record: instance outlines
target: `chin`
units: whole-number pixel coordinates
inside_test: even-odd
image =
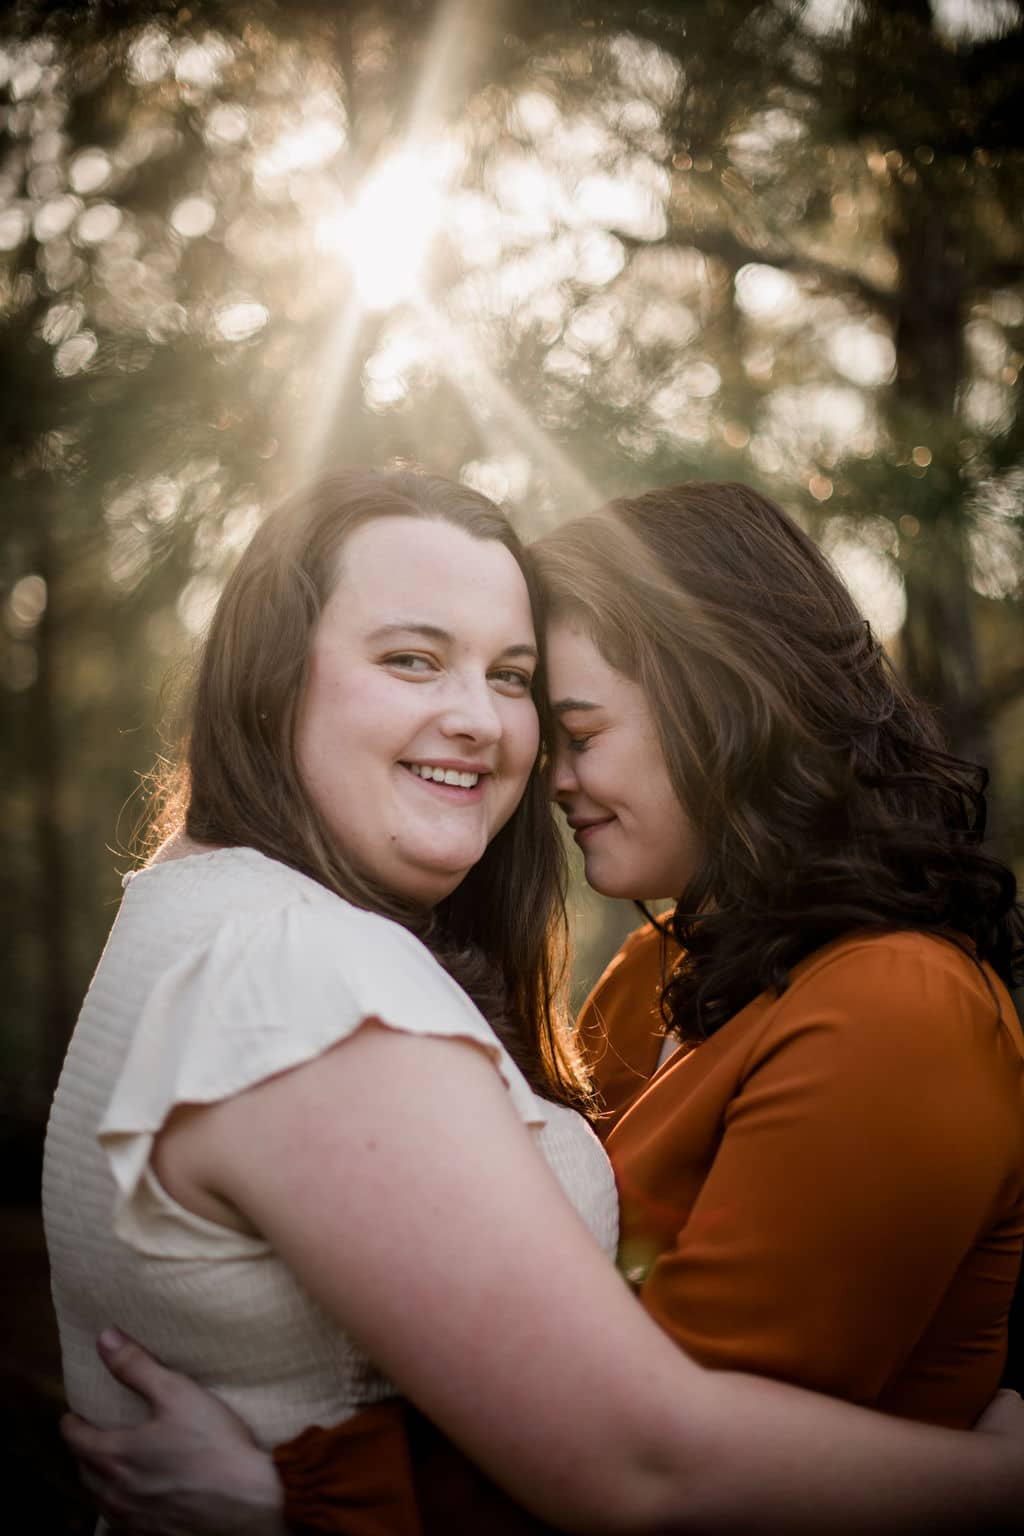
[[[424,872],[421,878],[410,881],[402,893],[407,899],[427,907],[434,907],[451,895],[461,884],[470,872],[472,865],[454,871]]]
[[[651,884],[657,885],[662,882],[641,882],[630,878],[628,874],[605,870],[597,870],[593,871],[585,865],[585,877],[588,885],[598,894],[610,899],[645,902],[666,899],[675,899],[675,893],[669,892],[666,896],[652,895]]]
[[[615,878],[614,874],[593,872],[585,868],[585,876],[587,884],[598,894],[608,898],[627,899],[633,899],[632,892],[624,889],[621,882]]]

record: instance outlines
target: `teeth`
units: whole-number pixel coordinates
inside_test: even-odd
[[[418,776],[429,781],[442,782],[448,785],[467,789],[476,786],[480,775],[475,772],[463,772],[453,769],[445,769],[428,765],[414,764],[409,764],[411,771]]]

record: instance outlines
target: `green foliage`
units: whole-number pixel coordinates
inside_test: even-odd
[[[692,476],[754,480],[815,529],[959,747],[993,762],[1002,849],[1024,857],[1024,647],[1021,642],[1024,277],[1021,12],[1012,0],[981,0],[967,8],[914,0],[719,0],[648,4],[523,0],[496,8],[467,2],[91,3],[7,7],[0,51],[0,362],[3,366],[2,729],[8,879],[0,908],[14,957],[1,1053],[21,1105],[44,1107],[67,1029],[114,908],[139,776],[161,748],[161,678],[197,635],[229,563],[269,501],[321,465],[408,457],[469,480],[513,506],[528,532],[619,490]],[[611,933],[587,906],[582,973],[592,973]]]

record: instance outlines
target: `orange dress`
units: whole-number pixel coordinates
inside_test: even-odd
[[[1024,1244],[1024,1047],[1012,1000],[998,979],[944,939],[911,932],[849,935],[817,951],[796,967],[782,996],[761,994],[695,1050],[680,1049],[657,1068],[664,1043],[657,997],[671,942],[649,926],[628,938],[584,1006],[580,1026],[607,1112],[599,1127],[616,1174],[622,1213],[620,1264],[652,1318],[688,1353],[709,1366],[747,1370],[916,1419],[966,1428],[999,1386],[1006,1350],[1006,1324]]]

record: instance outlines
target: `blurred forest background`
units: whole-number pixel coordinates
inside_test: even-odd
[[[1015,0],[631,0],[397,0],[24,4],[0,10],[0,354],[2,365],[0,746],[6,851],[0,920],[6,947],[0,1033],[0,1158],[6,1203],[35,1199],[39,1136],[70,1027],[116,907],[144,772],[167,745],[163,681],[200,635],[226,570],[269,503],[322,467],[410,458],[491,493],[529,534],[622,490],[693,477],[747,479],[778,499],[822,541],[911,682],[936,705],[953,748],[992,767],[994,844],[1024,872],[1024,220],[1024,18]],[[577,894],[582,989],[633,917]]]

